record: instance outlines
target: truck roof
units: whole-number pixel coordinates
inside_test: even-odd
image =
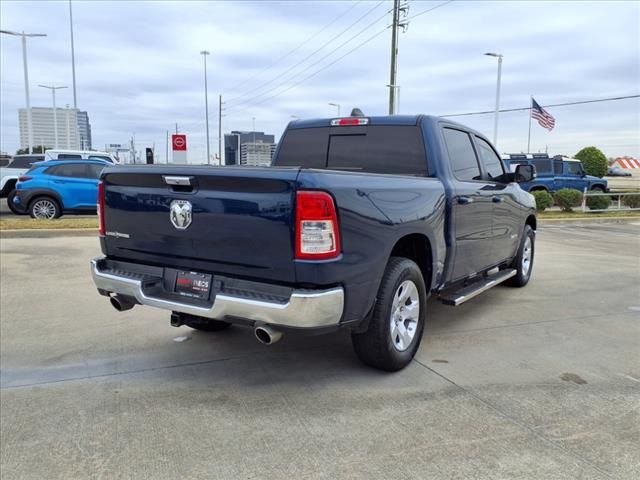
[[[394,115],[372,116],[364,115],[364,117],[354,117],[348,116],[308,119],[297,119],[290,122],[287,128],[289,129],[323,127],[331,126],[332,120],[352,118],[367,118],[369,125],[416,125],[422,120],[426,120],[432,122],[446,121],[447,123],[457,125],[468,130],[473,130],[468,127],[453,121],[438,116],[418,114],[419,115]]]

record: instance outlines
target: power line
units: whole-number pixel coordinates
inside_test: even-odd
[[[366,26],[364,28],[341,44],[317,60],[288,78],[281,83],[259,94],[242,101],[236,104],[235,107],[252,102],[269,93],[274,91],[303,74],[329,57],[373,26],[385,17],[390,12],[385,12],[384,14]],[[356,49],[365,44],[368,40],[359,45]],[[300,83],[298,81],[294,86]],[[380,31],[376,36],[381,33]],[[383,31],[387,29],[387,26]],[[256,103],[262,103],[261,101]],[[332,65],[334,62],[329,65]]]
[[[543,108],[566,106],[602,102],[615,101],[636,98],[640,98],[640,95],[628,95],[630,96],[612,97],[601,99],[588,100],[553,104],[542,105]],[[490,111],[485,111],[440,115],[442,117],[452,117],[465,116],[489,114],[495,114],[495,109]],[[524,107],[498,110],[502,113],[505,112],[526,111],[531,109],[530,105],[529,107]]]
[[[259,101],[252,104],[253,106],[258,105],[283,94],[310,79],[322,71],[330,67],[369,42],[387,31],[389,27],[385,27],[383,30],[379,31],[375,34],[368,38],[363,42],[359,44],[355,47],[333,61],[325,65],[308,76],[297,82],[291,85],[287,88],[277,93]]]
[[[455,0],[449,0],[430,8],[422,11],[406,19],[408,21],[412,20],[422,15],[437,9],[446,5],[453,2]]]
[[[258,91],[271,84],[305,62],[316,54],[335,41],[356,25],[358,23],[372,13],[372,12],[385,2],[382,0],[337,35],[332,38],[310,54],[300,61],[296,63],[280,74],[277,75],[267,82],[245,93],[228,100],[229,103]],[[261,93],[250,98],[255,98],[265,94],[266,92]],[[237,104],[247,103],[247,101],[242,101]],[[295,73],[292,78],[300,73],[299,71],[296,75]]]
[[[238,90],[242,86],[271,69],[283,60],[287,58],[299,50],[304,46],[342,18],[360,3],[365,0],[358,0],[352,4],[352,5],[326,25],[297,46],[284,55],[280,57],[268,66],[251,76],[242,81],[238,84],[233,86],[230,91]]]

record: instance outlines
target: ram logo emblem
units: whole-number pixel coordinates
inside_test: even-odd
[[[188,228],[192,222],[192,205],[189,201],[183,200],[173,200],[170,205],[170,220],[174,227],[177,229],[183,230]]]

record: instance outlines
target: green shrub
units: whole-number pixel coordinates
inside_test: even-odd
[[[590,147],[585,147],[575,154],[574,158],[581,160],[584,169],[587,174],[602,178],[607,173],[608,167],[608,162],[606,156],[597,148],[592,146]]]
[[[543,211],[547,208],[551,207],[553,204],[553,197],[545,190],[539,190],[531,192],[535,199],[536,203],[536,211]]]
[[[622,201],[622,203],[626,206],[630,208],[640,208],[640,195],[634,195],[630,196],[623,196]]]
[[[588,207],[592,210],[603,210],[607,209],[611,205],[612,201],[610,196],[597,196],[591,197],[587,196],[587,200],[586,203]]]
[[[557,191],[554,196],[555,204],[559,206],[563,211],[569,212],[573,211],[573,208],[580,206],[582,202],[582,198],[583,194],[579,190],[573,189],[565,188]]]

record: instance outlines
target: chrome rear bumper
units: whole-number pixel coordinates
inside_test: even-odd
[[[144,280],[133,275],[120,275],[100,270],[100,263],[105,257],[98,257],[91,260],[91,270],[94,282],[99,289],[110,294],[117,294],[135,298],[140,304],[173,311],[220,320],[227,320],[233,322],[233,317],[278,326],[300,328],[316,328],[338,326],[344,309],[344,292],[341,287],[324,290],[294,290],[287,303],[277,303],[232,296],[218,293],[212,305],[204,307],[150,296],[145,292]]]

